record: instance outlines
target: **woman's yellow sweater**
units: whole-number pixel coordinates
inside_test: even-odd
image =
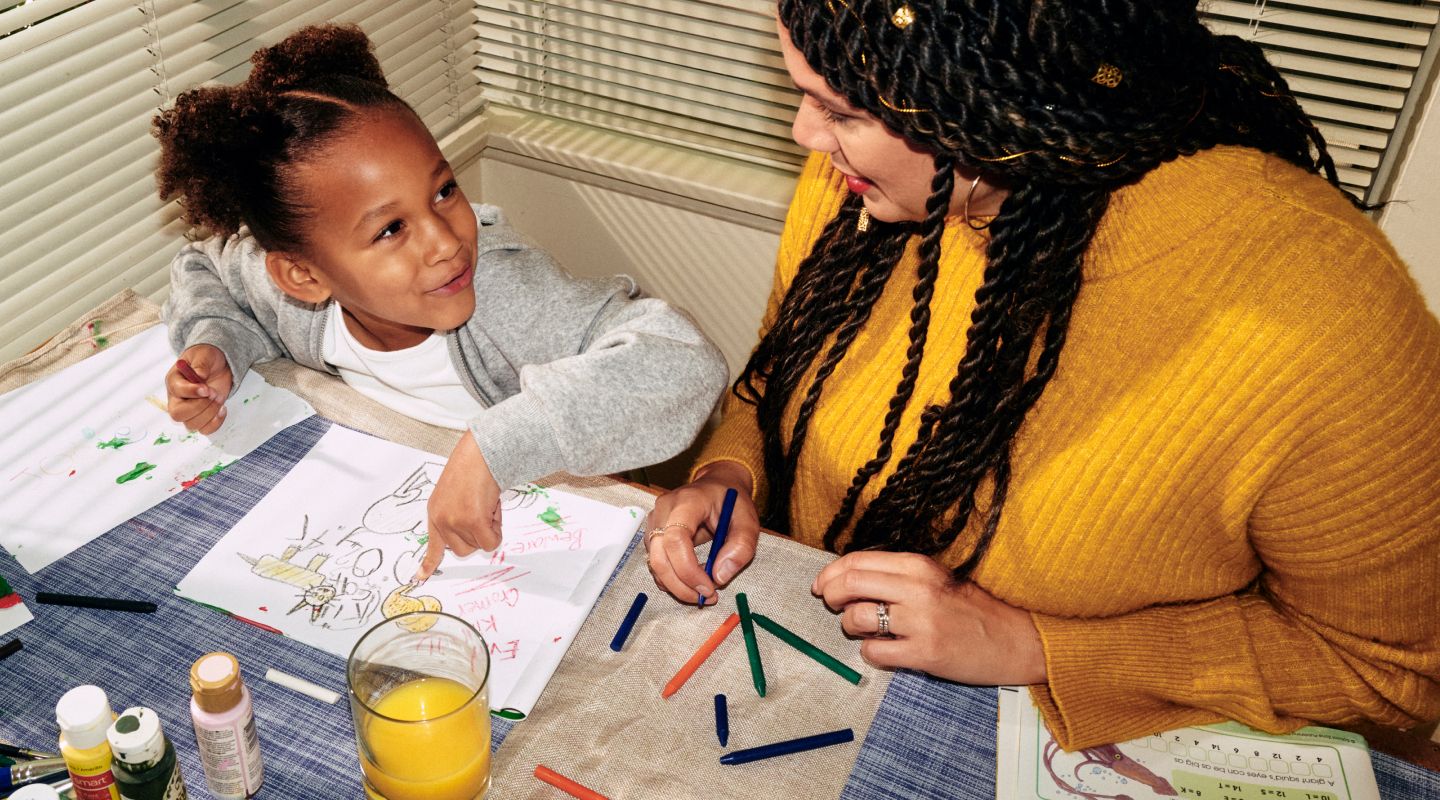
[[[1342,724],[1367,719],[1402,727],[1440,717],[1440,329],[1403,265],[1378,229],[1323,180],[1254,150],[1223,146],[1165,164],[1115,195],[1094,240],[1059,370],[1013,441],[1013,479],[997,535],[974,580],[999,598],[1031,611],[1044,643],[1049,683],[1033,692],[1057,740],[1070,749],[1228,717],[1274,732],[1311,722]],[[816,546],[858,467],[875,453],[881,423],[905,359],[915,262],[914,241],[865,327],[827,384],[799,461],[791,508],[795,539]],[[953,219],[945,234],[928,341],[916,391],[895,440],[896,456],[861,496],[863,510],[913,441],[920,409],[948,398],[947,385],[963,352],[987,240]],[[814,156],[804,170],[788,216],[764,332],[803,258],[844,199],[845,187],[825,156]],[[766,497],[761,442],[752,407],[728,397],[722,424],[697,463],[738,460],[755,476],[758,502]]]

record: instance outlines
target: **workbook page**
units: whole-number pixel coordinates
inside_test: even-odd
[[[1233,723],[1181,728],[1130,741],[1066,752],[1053,741],[1025,687],[1001,687],[997,741],[997,797],[1006,800],[1067,800],[1129,797],[1133,800],[1180,797],[1202,800],[1378,800],[1379,793],[1365,740],[1357,735],[1329,728],[1308,727],[1289,735],[1270,735]]]

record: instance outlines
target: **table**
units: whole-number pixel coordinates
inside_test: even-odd
[[[267,778],[261,797],[309,799],[362,797],[349,711],[345,701],[330,706],[262,680],[267,667],[300,676],[345,695],[342,660],[175,597],[171,589],[225,532],[248,512],[333,423],[316,416],[286,430],[234,465],[124,524],[31,577],[7,554],[0,552],[0,570],[27,601],[37,618],[13,633],[24,641],[24,650],[0,664],[0,739],[44,749],[54,749],[54,703],[67,689],[85,682],[105,688],[117,712],[136,704],[156,709],[176,748],[192,796],[208,797],[188,714],[188,668],[198,656],[222,649],[236,654],[254,700]],[[996,690],[958,685],[903,671],[892,680],[842,796],[844,800],[984,798],[994,796]],[[1440,775],[1377,752],[1373,758],[1384,798],[1440,797]],[[157,614],[143,615],[34,605],[37,589],[152,599],[160,605]],[[495,718],[492,747],[499,747],[516,723]]]

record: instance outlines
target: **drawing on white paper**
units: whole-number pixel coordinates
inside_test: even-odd
[[[492,664],[491,705],[528,711],[631,539],[639,514],[552,489],[527,486],[501,493],[503,540],[500,548],[461,559],[450,553],[430,580],[419,586],[410,581],[426,551],[428,500],[444,466],[434,456],[338,427],[333,427],[257,506],[202,559],[177,588],[177,593],[256,622],[343,657],[363,632],[381,621],[413,611],[447,612],[470,622],[488,642]],[[427,630],[434,620],[419,616],[403,621],[414,630]]]
[[[226,424],[209,437],[191,432],[167,416],[164,377],[174,360],[163,326],[156,326],[119,344],[111,345],[67,369],[0,396],[0,542],[32,573],[169,497],[219,473],[283,429],[315,413],[312,408],[292,392],[269,386],[258,373],[248,373],[228,403]]]

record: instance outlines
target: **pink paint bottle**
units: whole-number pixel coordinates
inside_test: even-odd
[[[217,652],[204,655],[192,665],[190,676],[192,695],[190,707],[203,767],[211,792],[222,800],[241,800],[252,796],[260,789],[263,773],[250,693],[243,683],[238,663],[230,653]]]

